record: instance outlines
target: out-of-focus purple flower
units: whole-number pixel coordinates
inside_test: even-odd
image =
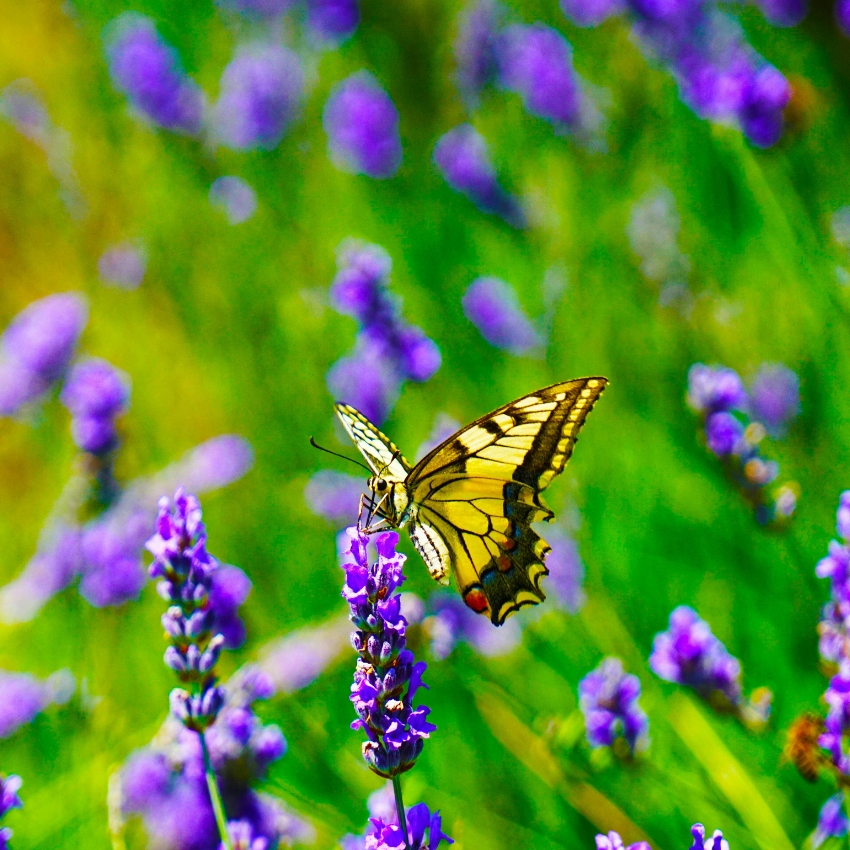
[[[690,850],[729,850],[728,842],[723,838],[723,834],[721,830],[715,830],[712,834],[710,838],[706,839],[705,828],[701,823],[696,823],[691,827],[691,832],[693,839],[693,843]]]
[[[756,4],[770,23],[776,26],[785,27],[795,26],[803,20],[808,10],[807,0],[756,0]]]
[[[499,66],[499,36],[504,16],[504,8],[495,0],[478,0],[463,10],[459,19],[458,35],[454,43],[454,52],[456,67],[456,77],[459,90],[468,108],[477,108],[482,91],[497,80]]]
[[[273,684],[275,693],[290,694],[307,687],[349,646],[349,624],[347,618],[341,617],[318,627],[309,627],[297,630],[270,642],[261,650],[259,666]]]
[[[509,619],[500,629],[495,629],[487,619],[476,614],[455,594],[436,593],[429,599],[429,606],[434,613],[424,621],[431,638],[431,651],[435,658],[442,661],[450,655],[458,641],[466,642],[480,654],[486,657],[495,657],[507,654],[522,642],[522,631],[519,620],[515,618]]]
[[[504,349],[515,355],[527,354],[541,348],[543,344],[541,336],[521,307],[515,291],[510,285],[498,278],[492,277],[482,277],[475,279],[463,296],[462,304],[465,315],[481,333],[487,342],[496,347]]]
[[[357,513],[365,486],[363,478],[332,470],[325,469],[313,474],[305,488],[305,498],[313,513],[340,527],[345,527]]]
[[[688,374],[688,404],[697,412],[706,415],[719,411],[740,410],[746,407],[748,400],[741,378],[733,369],[717,366],[707,366],[699,362],[690,367]]]
[[[731,413],[724,411],[720,411],[709,416],[706,421],[706,436],[708,447],[715,455],[722,456],[732,454],[740,444],[744,434],[744,425]]]
[[[799,378],[793,370],[781,364],[769,364],[762,365],[752,382],[749,394],[749,412],[752,418],[765,426],[769,433],[775,436],[782,436],[789,422],[800,413]]]
[[[307,25],[319,41],[337,45],[352,36],[360,22],[359,0],[307,0]]]
[[[265,840],[272,847],[312,842],[316,837],[312,826],[272,797],[252,791],[251,783],[264,777],[270,765],[282,757],[286,750],[286,742],[278,726],[264,724],[254,713],[253,703],[272,694],[273,686],[258,668],[242,668],[225,687],[226,698],[217,718],[205,734],[213,767],[222,792],[226,813],[231,822],[244,822],[251,831],[250,850],[259,850],[258,840]],[[115,795],[111,802],[118,819],[140,814],[151,840],[159,846],[175,850],[217,850],[220,842],[206,784],[200,738],[173,718],[169,718],[157,735],[154,743],[132,754],[120,771]]]
[[[13,775],[4,776],[0,773],[0,822],[11,809],[24,807],[18,794],[23,782],[19,776]],[[11,829],[7,827],[0,827],[0,850],[9,850],[9,842],[13,834]]]
[[[434,160],[442,175],[452,188],[469,198],[480,210],[497,215],[514,227],[521,228],[526,225],[526,219],[519,201],[499,184],[497,175],[490,159],[488,147],[483,137],[470,124],[462,124],[449,131],[438,140],[434,150]]]
[[[606,834],[597,834],[595,837],[596,850],[650,850],[650,845],[646,842],[638,842],[625,846],[620,835],[616,831],[612,831]]]
[[[61,705],[66,703],[74,693],[76,685],[73,675],[67,670],[58,671],[45,680],[40,680],[27,673],[16,673],[0,670],[0,739],[9,737],[20,727],[29,723],[51,704]]]
[[[762,726],[769,718],[772,696],[766,688],[758,688],[749,701],[742,695],[741,664],[712,633],[709,625],[689,606],[678,606],[669,617],[669,629],[656,635],[653,644],[653,651],[649,659],[650,668],[662,679],[694,688],[700,696],[722,709],[734,711],[747,725]]]
[[[106,39],[106,52],[114,85],[125,94],[138,112],[154,123],[166,129],[193,135],[200,131],[204,108],[204,100],[202,90],[182,72],[176,51],[163,41],[157,32],[154,23],[147,17],[133,13],[124,13],[110,24]]]
[[[428,380],[440,367],[441,355],[437,346],[421,329],[407,324],[401,316],[401,300],[389,292],[387,283],[392,261],[381,247],[347,239],[341,245],[338,256],[338,271],[331,288],[331,303],[338,311],[356,318],[360,327],[354,352],[339,359],[328,372],[327,384],[336,399],[351,404],[379,425],[384,420],[395,402],[405,378],[420,382]]]
[[[817,828],[812,838],[812,848],[818,848],[828,837],[843,838],[850,830],[850,823],[844,810],[845,797],[843,792],[830,797],[820,809]]]
[[[402,162],[402,152],[398,112],[390,97],[371,73],[364,70],[351,75],[333,88],[324,109],[323,122],[328,139],[330,155],[335,165],[343,170],[376,178],[389,178],[397,172]]]
[[[127,290],[134,290],[140,285],[145,275],[147,264],[146,251],[132,242],[125,241],[106,250],[98,260],[98,270],[101,280],[108,285]]]
[[[570,613],[575,615],[583,606],[586,598],[583,588],[585,569],[575,539],[560,525],[551,525],[546,529],[545,537],[552,549],[546,557],[546,566],[549,571],[547,590],[553,594],[558,604]]]
[[[836,0],[835,9],[835,16],[838,27],[845,36],[850,37],[850,0]]]
[[[167,498],[161,498],[155,533],[145,545],[155,558],[148,572],[158,580],[157,590],[170,606],[161,621],[171,643],[165,653],[165,662],[191,690],[176,687],[170,694],[171,712],[190,729],[202,734],[215,720],[224,703],[224,689],[217,684],[215,669],[220,653],[227,643],[226,635],[217,630],[224,621],[233,629],[239,627],[235,609],[247,596],[251,584],[243,574],[234,581],[232,576],[224,580],[216,575],[220,570],[219,563],[206,551],[206,533],[198,500],[178,489],[173,506]]]
[[[560,5],[564,14],[577,25],[585,27],[596,26],[612,16],[626,10],[626,0],[560,0]]]
[[[641,260],[641,271],[648,279],[661,284],[660,302],[670,303],[669,295],[675,292],[679,293],[678,301],[682,301],[682,295],[687,292],[687,281],[691,262],[678,246],[678,236],[680,228],[680,221],[674,196],[668,188],[663,187],[644,196],[633,206],[627,228],[627,233],[631,247]]]
[[[540,22],[530,25],[511,25],[501,33],[499,45],[500,66],[499,77],[501,85],[519,94],[527,111],[549,122],[560,133],[580,131],[583,115],[582,100],[585,96],[582,83],[573,66],[571,47],[562,34]]]
[[[61,395],[61,400],[73,415],[72,434],[75,443],[81,450],[94,454],[102,454],[115,448],[117,437],[114,419],[127,410],[130,394],[130,382],[128,376],[103,359],[88,358],[75,364],[71,369]]]
[[[415,456],[417,461],[420,460],[460,430],[461,424],[452,417],[445,413],[438,413],[435,419],[430,433],[428,439],[419,446]]]
[[[442,832],[442,819],[438,811],[432,814],[425,803],[420,803],[407,810],[408,841],[406,841],[402,830],[396,820],[387,823],[378,818],[371,818],[371,832],[367,831],[364,844],[364,850],[403,850],[408,847],[412,850],[434,850],[444,841],[448,844],[454,844],[453,840]]]
[[[62,293],[45,297],[32,303],[14,318],[0,339],[0,415],[14,415],[25,405],[39,398],[63,375],[73,355],[80,335],[87,321],[87,304],[83,297],[74,293]]]
[[[160,489],[169,489],[177,482],[184,482],[186,488],[197,492],[201,492],[222,487],[242,477],[253,466],[253,452],[249,443],[243,438],[237,435],[221,435],[208,440],[188,452],[179,462],[163,471],[162,476],[167,486]]]
[[[299,59],[293,52],[279,45],[267,44],[251,44],[241,48],[226,67],[222,75],[220,96],[214,111],[215,132],[222,143],[231,148],[240,150],[258,148],[270,150],[276,147],[296,116],[304,86],[304,76]]]
[[[619,736],[623,737],[632,753],[646,749],[649,743],[649,719],[637,702],[641,691],[640,682],[637,676],[625,673],[620,658],[609,657],[603,660],[597,668],[586,675],[579,684],[579,704],[585,719],[587,739],[592,747],[611,746]]]
[[[251,185],[241,178],[236,176],[224,176],[215,180],[210,187],[209,197],[212,205],[224,211],[231,225],[239,224],[251,218],[257,209],[257,198],[256,193]]]
[[[130,526],[122,522],[113,522],[108,515],[102,519],[93,521],[84,528],[81,541],[82,555],[80,593],[93,607],[101,607],[118,605],[138,597],[147,579],[141,559],[141,546],[147,534],[141,534],[137,524],[140,517],[134,517]]]
[[[263,836],[255,836],[253,827],[249,821],[240,820],[228,822],[228,829],[232,850],[268,850],[269,845],[268,839]],[[220,846],[220,850],[226,850],[223,841]]]
[[[349,528],[350,543],[343,569],[346,576],[342,594],[350,605],[350,618],[356,629],[351,634],[352,643],[359,656],[350,697],[359,718],[352,723],[352,729],[362,729],[368,739],[363,744],[363,757],[369,767],[380,776],[391,778],[410,769],[422,751],[424,740],[437,728],[426,719],[431,710],[426,706],[413,707],[414,694],[423,686],[422,676],[427,666],[424,662],[415,662],[412,652],[406,648],[406,622],[400,611],[400,597],[396,592],[405,579],[402,569],[406,557],[395,551],[399,536],[394,532],[383,533],[375,540],[378,556],[376,563],[369,564],[367,553],[368,538],[355,528]]]

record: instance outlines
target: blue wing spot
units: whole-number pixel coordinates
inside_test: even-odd
[[[489,568],[483,572],[480,577],[482,583],[485,587],[491,585],[496,581],[498,577],[497,570],[493,568]]]

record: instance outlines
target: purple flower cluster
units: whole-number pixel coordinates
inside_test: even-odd
[[[743,698],[740,661],[730,654],[721,641],[712,633],[709,625],[689,606],[679,606],[670,614],[668,631],[656,634],[653,644],[653,651],[649,659],[650,667],[660,678],[693,688],[702,697],[720,709],[734,712],[748,725],[756,726],[764,724],[769,716],[772,696],[766,688],[757,689],[750,700]]]
[[[459,32],[454,48],[457,69],[456,76],[461,95],[468,107],[477,107],[483,90],[492,85],[517,93],[529,113],[545,120],[560,134],[571,133],[586,141],[593,141],[599,133],[602,123],[602,116],[588,91],[588,87],[574,69],[570,44],[558,31],[539,22],[530,25],[516,24],[504,25],[505,16],[502,6],[492,0],[481,0],[461,13]]]
[[[10,810],[17,808],[22,808],[23,804],[18,794],[22,784],[21,778],[14,774],[6,776],[0,775],[0,822]],[[0,827],[0,850],[9,850],[9,841],[12,836],[12,830],[7,827]]]
[[[636,675],[625,673],[620,659],[613,657],[604,658],[597,668],[586,675],[579,683],[579,705],[585,719],[587,739],[592,748],[613,746],[618,739],[623,738],[631,753],[645,750],[649,744],[649,719],[637,701],[641,692],[640,682]]]
[[[481,333],[487,342],[495,347],[504,349],[515,355],[522,355],[541,350],[544,344],[541,334],[524,312],[514,289],[501,279],[493,277],[479,277],[473,281],[462,298],[463,313]]]
[[[755,146],[768,147],[779,141],[783,127],[783,111],[790,100],[791,88],[784,76],[749,45],[737,20],[719,9],[716,0],[677,0],[673,3],[654,0],[561,0],[562,11],[578,25],[597,25],[612,14],[625,13],[631,22],[636,39],[647,54],[668,68],[677,81],[682,99],[700,117],[714,121],[736,123]],[[785,25],[797,22],[805,10],[801,0],[766,0],[760,5],[773,22]]]
[[[190,689],[175,688],[170,695],[171,712],[190,729],[202,733],[216,718],[224,703],[224,689],[217,684],[215,667],[222,649],[228,646],[228,632],[238,639],[244,637],[229,593],[217,592],[213,579],[220,565],[206,550],[206,534],[199,501],[178,489],[173,506],[165,496],[160,502],[155,535],[148,540],[146,547],[155,557],[149,570],[151,577],[159,579],[157,589],[170,606],[162,618],[162,624],[171,642],[165,653],[165,662]],[[251,585],[239,570],[247,589]],[[248,593],[237,594],[242,600]]]
[[[71,427],[73,440],[80,450],[96,455],[103,455],[115,449],[117,445],[116,418],[127,410],[130,394],[130,378],[103,359],[89,358],[76,363],[71,369],[61,395],[61,400],[71,413],[73,418]]]
[[[339,842],[343,850],[405,850],[407,845],[412,850],[435,850],[443,840],[448,844],[453,844],[454,840],[442,832],[442,819],[438,811],[432,814],[424,802],[406,809],[406,817],[408,832],[408,845],[405,844],[403,831],[399,827],[392,786],[388,782],[384,787],[373,793],[367,801],[370,815],[370,821],[363,836],[348,834]]]
[[[134,290],[142,283],[147,267],[147,256],[143,248],[131,242],[123,242],[110,248],[102,254],[98,261],[98,270],[101,280],[108,285],[125,290]]]
[[[116,87],[126,95],[137,112],[153,123],[166,129],[191,135],[197,134],[201,128],[204,110],[204,97],[200,88],[182,71],[176,51],[160,37],[153,22],[147,17],[133,13],[124,13],[111,24],[106,43],[106,51],[112,78]]]
[[[27,405],[42,397],[63,377],[74,354],[79,337],[87,321],[87,306],[83,297],[74,293],[62,293],[49,296],[33,302],[14,318],[0,339],[0,415],[9,416],[17,414]]]
[[[730,368],[693,364],[688,373],[688,404],[704,421],[707,446],[721,460],[740,491],[753,507],[759,524],[780,524],[787,521],[795,511],[798,493],[797,485],[793,481],[771,489],[779,473],[779,464],[762,456],[760,444],[768,434],[781,435],[800,410],[798,378],[790,369],[779,364],[766,364],[759,370],[748,393],[739,375]]]
[[[81,595],[95,607],[118,605],[137,597],[146,580],[142,557],[145,542],[156,519],[158,494],[183,484],[197,493],[223,486],[241,477],[252,465],[251,447],[241,438],[234,435],[222,435],[197,446],[180,460],[153,476],[130,482],[113,495],[107,508],[84,524],[78,517],[87,512],[91,485],[88,475],[77,475],[70,480],[45,526],[35,555],[16,579],[0,590],[0,621],[9,623],[31,620],[49,599],[79,578]],[[245,577],[238,569],[222,567],[213,574],[213,585],[222,599],[230,601],[234,614],[228,621],[234,640],[238,643],[239,621],[234,612],[247,594]]]
[[[323,124],[327,135],[330,156],[335,165],[342,170],[379,179],[391,178],[398,170],[402,161],[402,147],[399,132],[399,113],[390,97],[371,72],[362,70],[348,77],[333,88],[326,103],[323,114]]]
[[[212,183],[209,193],[209,198],[212,205],[223,210],[228,220],[231,225],[239,224],[251,218],[256,211],[258,205],[256,192],[250,184],[238,176],[229,175],[218,178]]]
[[[265,776],[270,765],[286,753],[286,741],[278,726],[264,724],[254,713],[253,703],[272,696],[274,689],[268,677],[256,668],[247,667],[241,670],[225,687],[225,701],[217,717],[205,734],[212,764],[220,786],[235,850],[247,847],[251,850],[310,842],[315,835],[312,826],[289,810],[276,798],[252,790],[251,785]],[[203,757],[199,737],[171,717],[157,735],[154,743],[132,754],[118,773],[117,792],[112,795],[113,819],[120,823],[129,816],[141,816],[151,841],[170,850],[219,850],[219,837],[205,779]]]
[[[74,676],[67,670],[62,669],[53,674],[45,680],[40,680],[28,673],[17,673],[0,670],[0,740],[9,737],[20,727],[29,723],[51,704],[61,705],[67,703],[74,693],[76,686]]]
[[[359,0],[221,0],[222,4],[236,11],[255,18],[274,19],[292,11],[299,11],[304,17],[308,32],[309,40],[320,46],[336,46],[351,36],[355,32],[360,21]]]
[[[689,850],[729,850],[728,844],[724,838],[722,831],[716,830],[707,841],[703,824],[697,823],[692,826],[691,831],[693,842]],[[613,831],[606,834],[597,834],[595,838],[596,850],[650,850],[650,843],[643,841],[624,846],[621,836]]]
[[[395,551],[399,536],[394,532],[379,534],[375,541],[378,557],[374,564],[368,562],[367,550],[368,538],[354,527],[347,532],[351,542],[343,568],[346,577],[342,595],[350,605],[350,618],[356,629],[351,634],[352,643],[359,656],[350,697],[359,718],[352,723],[352,729],[362,729],[368,738],[363,745],[363,756],[369,767],[380,776],[391,778],[412,768],[423,747],[424,740],[437,728],[426,719],[431,710],[424,705],[414,709],[413,702],[419,688],[424,687],[422,677],[427,665],[423,662],[415,662],[413,653],[406,648],[405,632],[407,623],[400,610],[400,595],[395,592],[405,579],[402,572],[405,556]]]
[[[298,57],[291,51],[279,45],[269,44],[254,44],[241,47],[222,73],[220,95],[213,111],[213,121],[216,135],[223,144],[233,149],[244,150],[257,148],[269,150],[275,148],[297,115],[304,88],[304,74]]]
[[[451,188],[469,198],[481,211],[497,215],[507,223],[518,228],[526,227],[525,215],[518,199],[505,190],[499,183],[495,169],[492,164],[486,140],[470,124],[462,124],[443,135],[436,144],[433,156],[438,169]]]
[[[838,27],[845,36],[850,37],[850,0],[836,0],[834,12]]]
[[[420,328],[406,324],[401,315],[401,301],[387,290],[392,260],[379,246],[348,240],[341,245],[338,256],[338,271],[330,290],[331,305],[339,312],[357,319],[359,330],[354,351],[337,361],[327,374],[328,387],[336,399],[352,404],[376,424],[383,422],[397,399],[403,380],[408,379],[418,382],[425,382],[440,368],[441,356],[436,345]]]

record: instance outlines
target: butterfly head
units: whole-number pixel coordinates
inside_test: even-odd
[[[408,518],[409,496],[404,482],[380,475],[373,475],[368,480],[368,485],[372,493],[372,509],[377,516],[386,521],[388,525],[394,528],[404,525]]]

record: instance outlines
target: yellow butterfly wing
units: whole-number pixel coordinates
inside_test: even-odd
[[[335,410],[345,429],[375,474],[398,480],[404,480],[412,468],[393,443],[361,413],[352,406],[342,403],[335,403]]]
[[[520,398],[475,421],[432,451],[409,472],[407,483],[414,509],[409,526],[411,538],[434,578],[444,581],[450,571],[454,572],[463,599],[470,608],[489,617],[497,626],[523,605],[540,603],[545,597],[539,582],[548,572],[543,561],[550,547],[530,526],[534,522],[554,516],[538,496],[564,468],[571,455],[581,427],[608,382],[604,377],[589,377],[552,385]]]

